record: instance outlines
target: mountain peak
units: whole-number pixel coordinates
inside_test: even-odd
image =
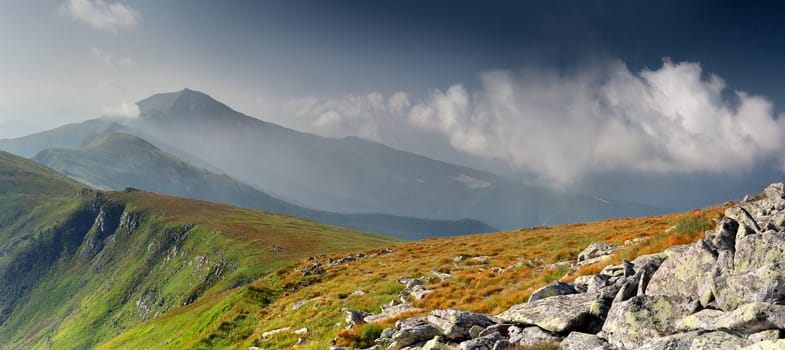
[[[216,100],[205,93],[187,88],[182,90],[175,92],[155,94],[136,103],[140,109],[140,113],[143,118],[166,120],[185,119],[189,120],[198,119],[212,119],[218,117],[240,114],[226,105]]]

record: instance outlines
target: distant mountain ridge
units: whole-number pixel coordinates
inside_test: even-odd
[[[328,138],[300,132],[244,115],[200,92],[188,89],[177,92],[157,94],[138,102],[141,117],[120,122],[102,119],[71,125],[13,140],[0,140],[0,148],[29,157],[43,150],[53,148],[76,148],[79,144],[67,138],[69,134],[85,138],[92,134],[109,131],[120,131],[138,136],[192,164],[225,174],[290,202],[320,210],[347,213],[375,212],[442,220],[475,219],[502,229],[655,214],[669,211],[637,203],[621,202],[602,196],[607,201],[598,201],[590,195],[563,193],[514,181],[491,173],[451,164],[391,148],[381,144],[357,138]]]
[[[162,150],[143,139],[126,133],[102,133],[88,138],[80,149],[50,149],[39,152],[33,159],[68,176],[99,188],[115,190],[131,187],[159,193],[218,202],[304,218],[328,224],[380,233],[408,239],[418,239],[426,237],[486,232],[491,232],[497,229],[474,220],[441,221],[379,214],[342,214],[313,210],[282,201],[228,176],[213,173],[193,166]]]

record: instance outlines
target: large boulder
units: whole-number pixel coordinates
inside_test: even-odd
[[[704,241],[702,240],[692,245],[681,254],[674,255],[665,260],[653,274],[645,290],[646,295],[680,296],[693,300],[707,299],[706,294],[711,293],[708,282],[717,262],[717,253]]]
[[[607,318],[602,328],[602,332],[606,335],[609,343],[619,348],[632,349],[638,348],[646,343],[647,339],[667,336],[676,332],[675,322],[694,312],[696,306],[683,296],[669,296],[665,295],[655,296],[635,296],[627,301],[614,303],[608,313]]]
[[[734,255],[734,266],[732,274],[738,274],[758,269],[762,267],[773,263],[785,261],[785,231],[778,232],[772,231],[767,231],[760,234],[748,235],[738,241],[736,245],[736,251]]]
[[[761,227],[750,212],[750,211],[759,214],[763,211],[757,211],[759,210],[757,205],[747,205],[743,204],[731,207],[725,210],[725,217],[734,221],[739,225],[735,235],[737,241],[749,235],[761,232]]]
[[[534,302],[515,305],[496,317],[505,322],[527,325],[535,325],[550,332],[559,333],[567,333],[573,331],[596,332],[608,312],[608,308],[604,300],[599,300],[587,294],[575,294],[556,296],[539,300]]]
[[[560,350],[612,350],[614,349],[607,341],[595,335],[586,333],[576,332],[572,332],[560,343]]]
[[[713,276],[711,285],[712,293],[716,299],[717,305],[724,310],[732,310],[743,304],[754,302],[785,302],[785,261],[781,261],[763,266],[757,269],[734,275],[727,275],[720,273]]]
[[[420,342],[424,342],[433,338],[439,334],[439,331],[424,318],[420,317],[416,317],[403,320],[396,321],[396,329],[391,338],[392,343],[388,348],[388,350],[396,350]]]
[[[514,326],[508,329],[509,341],[511,344],[519,347],[532,347],[537,344],[553,342],[559,342],[562,338],[543,330],[538,327],[534,326],[522,328]]]
[[[725,311],[710,309],[705,309],[685,317],[676,323],[676,328],[681,331],[708,331],[721,330],[728,331],[738,334],[748,334],[758,336],[762,341],[768,330],[775,330],[774,333],[779,334],[779,329],[785,329],[785,306],[769,303],[761,303],[757,302],[743,305],[732,311]]]
[[[427,317],[428,322],[435,326],[444,337],[454,340],[461,340],[469,338],[471,328],[477,326],[484,328],[498,323],[491,316],[478,313],[456,310],[433,310]]]
[[[751,343],[748,339],[722,331],[715,332],[711,332],[702,334],[694,339],[690,347],[690,350],[705,350],[728,349],[738,349]]]

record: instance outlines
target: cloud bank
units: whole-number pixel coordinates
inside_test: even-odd
[[[116,2],[106,2],[102,0],[69,0],[60,6],[58,12],[60,15],[89,26],[97,30],[115,33],[135,27],[140,16],[139,12],[127,5]]]
[[[300,98],[288,102],[284,107],[284,112],[302,118],[311,118],[310,124],[322,133],[333,136],[356,136],[377,141],[383,141],[383,133],[385,128],[399,127],[400,122],[405,122],[405,115],[411,107],[411,103],[407,94],[403,92],[397,92],[386,99],[382,94],[373,92],[366,95],[350,95],[338,98],[328,99],[321,99],[313,97]]]
[[[534,175],[541,181],[556,186],[568,186],[587,175],[613,171],[668,173],[740,173],[751,170],[763,160],[782,161],[785,148],[785,119],[774,115],[772,103],[763,97],[729,89],[719,76],[704,73],[698,63],[665,61],[659,69],[633,72],[622,62],[616,61],[584,68],[568,74],[543,70],[493,71],[482,75],[480,87],[472,92],[457,83],[444,91],[436,90],[414,104],[406,93],[398,93],[386,99],[380,94],[319,101],[300,111],[304,116],[312,112],[315,127],[340,127],[359,136],[373,135],[372,139],[383,139],[380,119],[397,121],[395,127],[429,131],[445,137],[453,148],[472,155],[503,159],[509,164]]]

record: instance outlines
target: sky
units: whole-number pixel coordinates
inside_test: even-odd
[[[783,170],[785,150],[785,90],[781,81],[785,74],[785,6],[777,2],[663,1],[368,1],[43,0],[38,1],[0,0],[0,137],[11,137],[104,115],[133,117],[139,112],[133,103],[152,94],[189,88],[205,92],[243,113],[299,130],[335,137],[358,136],[443,160],[519,175],[557,187],[570,187],[584,179],[611,173],[651,173],[676,176],[696,174],[740,174],[761,168]]]

